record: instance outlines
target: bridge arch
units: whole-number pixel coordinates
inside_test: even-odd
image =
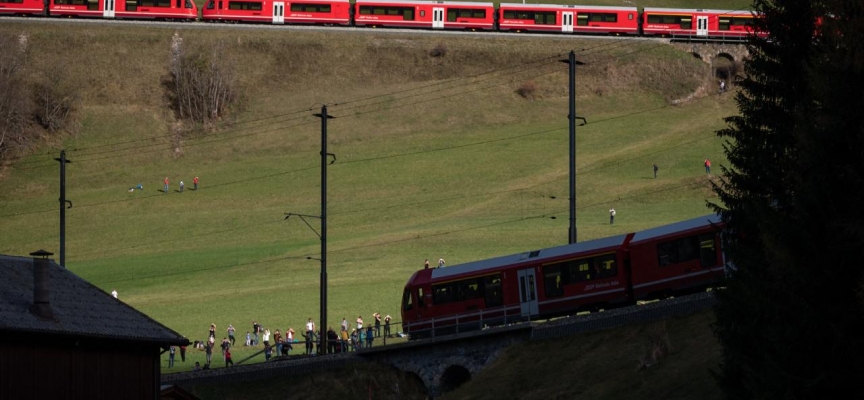
[[[466,368],[460,365],[451,365],[445,369],[439,380],[439,388],[442,394],[455,390],[463,384],[469,381],[472,377],[470,371]]]

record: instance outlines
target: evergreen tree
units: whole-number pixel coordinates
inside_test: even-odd
[[[748,44],[750,54],[736,99],[740,115],[727,118],[728,128],[717,133],[726,140],[725,151],[731,166],[723,169],[723,179],[714,187],[723,204],[713,205],[727,225],[726,250],[735,267],[724,290],[718,291],[715,332],[723,347],[723,360],[716,378],[728,399],[786,399],[837,398],[861,396],[864,383],[864,304],[861,300],[864,283],[864,175],[859,164],[864,157],[864,39],[861,32],[863,2],[859,0],[755,0],[754,9],[763,15],[755,29],[770,33],[767,39],[752,37]]]

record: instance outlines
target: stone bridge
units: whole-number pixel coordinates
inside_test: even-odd
[[[744,43],[715,43],[693,42],[678,42],[672,41],[671,45],[677,49],[691,54],[695,57],[710,65],[714,71],[716,76],[722,79],[728,79],[741,71],[741,65],[747,58],[749,54],[747,47]]]
[[[452,390],[471,379],[489,365],[510,346],[530,340],[542,340],[562,337],[625,325],[645,323],[693,313],[712,307],[717,302],[711,293],[703,293],[695,295],[636,306],[611,310],[541,323],[532,322],[441,337],[380,346],[355,352],[275,362],[267,362],[227,369],[223,368],[162,375],[162,384],[203,384],[215,382],[245,382],[294,374],[309,374],[327,370],[343,368],[347,361],[374,362],[393,366],[420,379],[426,387],[430,397],[434,398]]]

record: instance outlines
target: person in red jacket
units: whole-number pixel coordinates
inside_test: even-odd
[[[704,165],[706,173],[710,175],[711,171],[711,163],[709,159],[707,157],[704,162]]]
[[[233,366],[234,364],[232,358],[231,352],[229,347],[225,352],[225,356],[226,368],[230,365],[229,364]]]
[[[168,193],[169,187],[169,179],[170,178],[166,177],[164,179],[164,193]]]
[[[193,180],[193,190],[196,190],[197,192],[198,187],[199,179],[196,175]]]

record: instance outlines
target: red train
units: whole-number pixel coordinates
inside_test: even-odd
[[[351,22],[351,12],[352,6],[348,0],[318,0],[284,1],[232,0],[208,0],[202,11],[202,17],[203,21],[228,22],[260,22],[276,24],[311,24],[348,26]]]
[[[488,326],[574,314],[581,311],[603,309],[634,304],[638,300],[658,299],[703,290],[721,281],[727,267],[722,250],[720,234],[722,223],[716,215],[709,215],[643,231],[447,267],[419,270],[408,280],[403,293],[402,318],[405,332],[413,339],[476,330]]]
[[[6,14],[17,15],[42,15],[62,17],[78,17],[132,19],[150,19],[196,21],[198,14],[197,6],[190,0],[129,0],[118,2],[114,0],[43,0],[0,0],[0,15]]]
[[[496,8],[493,3],[483,2],[406,0],[326,0],[207,0],[201,14],[203,21],[281,24],[302,24],[486,31],[534,32],[577,34],[657,36],[691,40],[741,41],[751,32],[755,16],[751,11],[656,8],[645,8],[641,13],[637,7],[627,7],[502,3]],[[157,19],[190,21],[198,19],[198,11],[192,0],[126,0],[118,3],[114,0],[44,0],[0,0],[0,14],[61,16],[130,19]]]

